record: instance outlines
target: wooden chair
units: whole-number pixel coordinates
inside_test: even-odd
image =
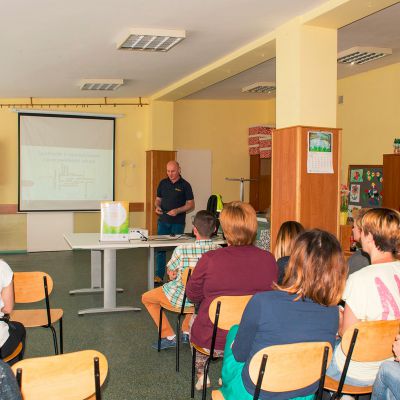
[[[63,309],[51,309],[50,305],[49,296],[53,288],[53,280],[46,272],[14,272],[14,285],[15,303],[31,303],[45,300],[46,308],[42,309],[14,310],[10,315],[11,320],[21,322],[26,328],[37,327],[43,327],[48,328],[52,331],[55,353],[59,355],[56,332],[53,323],[59,322],[60,353],[63,354],[63,334],[62,325]]]
[[[22,395],[24,400],[35,400],[39,399],[44,400],[51,399],[64,400],[101,399],[100,387],[104,383],[108,370],[108,363],[106,357],[100,352],[93,350],[86,350],[77,352],[60,355],[36,358],[26,359],[15,364],[12,368],[17,377],[17,380],[20,386]]]
[[[399,332],[400,320],[393,320],[391,321],[375,321],[359,322],[345,331],[341,342],[341,346],[346,358],[343,371],[339,382],[327,376],[326,376],[324,389],[334,392],[331,399],[337,399],[343,394],[355,395],[358,399],[358,395],[368,394],[372,393],[372,386],[363,387],[344,384],[350,362],[351,361],[363,362],[382,361],[393,356],[392,349],[392,345],[396,336]]]
[[[209,351],[192,343],[192,369],[191,392],[191,398],[194,398],[195,372],[196,351],[209,356],[204,368],[204,378],[203,385],[202,400],[206,400],[207,390],[207,378],[210,362],[213,361],[218,360],[218,357],[214,357],[215,344],[217,333],[217,329],[229,330],[232,326],[240,323],[243,312],[252,296],[253,295],[247,295],[243,296],[220,296],[214,299],[210,305],[209,310],[209,317],[214,325],[212,338]]]
[[[322,399],[324,380],[327,366],[332,356],[332,346],[327,342],[307,342],[273,346],[267,347],[259,351],[252,357],[249,367],[249,372],[252,382],[256,385],[253,400],[258,400],[261,389],[265,391],[276,392],[285,392],[300,389],[319,381],[319,386],[316,400]],[[212,400],[222,400],[225,398],[220,390],[214,390],[212,393]]]
[[[20,342],[16,348],[10,355],[3,358],[2,361],[3,361],[7,363],[12,360],[16,357],[21,355],[21,354],[23,347],[22,343]],[[19,358],[20,361],[20,356]]]
[[[177,342],[176,347],[176,372],[179,372],[180,350],[180,341],[181,319],[183,315],[194,313],[194,306],[185,307],[186,297],[186,286],[187,282],[190,278],[192,272],[194,268],[193,267],[189,267],[185,269],[182,275],[182,282],[185,287],[185,290],[181,307],[174,307],[169,303],[161,303],[160,313],[159,318],[158,341],[158,352],[160,352],[161,337],[162,327],[162,319],[163,311],[167,310],[178,314],[177,318],[176,327],[176,332],[177,336],[176,338]]]

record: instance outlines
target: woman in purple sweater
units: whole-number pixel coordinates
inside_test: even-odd
[[[209,306],[214,298],[224,295],[251,295],[259,292],[271,290],[273,282],[277,282],[277,275],[278,271],[275,259],[270,253],[260,249],[253,245],[257,231],[257,224],[256,213],[250,204],[239,202],[233,202],[224,206],[220,216],[220,221],[228,246],[220,249],[208,252],[199,260],[186,288],[187,297],[194,303],[200,304],[198,314],[193,323],[191,331],[191,342],[206,349],[210,348],[213,326],[208,315]],[[200,390],[203,379],[203,370],[207,357],[196,352],[196,363],[197,375],[199,380],[195,387]],[[218,329],[215,347],[217,354],[222,356],[226,338],[227,331]]]

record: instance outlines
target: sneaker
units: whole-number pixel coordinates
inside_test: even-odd
[[[176,338],[174,338],[170,340],[167,338],[162,338],[161,341],[160,346],[160,350],[164,350],[169,348],[173,348],[176,347]],[[152,344],[152,348],[156,349],[157,351],[158,347],[158,341],[157,341]]]
[[[184,344],[189,344],[189,334],[187,333],[182,333],[181,336],[181,343]]]
[[[202,373],[198,378],[198,380],[195,386],[196,390],[201,391],[203,388],[204,375]],[[207,377],[207,388],[211,387],[211,383],[208,375]]]

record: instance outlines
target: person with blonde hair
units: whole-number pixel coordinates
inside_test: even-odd
[[[186,288],[187,297],[194,303],[200,304],[197,316],[194,320],[190,333],[190,341],[198,346],[208,349],[210,348],[213,329],[213,325],[208,316],[208,310],[212,300],[219,296],[252,295],[261,291],[271,290],[273,284],[277,278],[277,265],[272,254],[253,245],[257,231],[257,220],[255,211],[251,205],[243,202],[233,202],[225,205],[220,216],[220,221],[228,246],[223,248],[207,252],[198,262]],[[203,379],[203,370],[207,357],[196,352],[196,365],[198,380],[196,388],[201,391]],[[222,357],[227,331],[218,329],[215,347],[216,353]]]
[[[352,329],[353,325],[360,321],[371,321],[400,319],[400,262],[397,258],[400,247],[400,213],[394,210],[383,208],[378,208],[367,211],[361,221],[361,242],[363,250],[370,256],[371,265],[363,268],[349,276],[344,293],[342,297],[345,302],[342,321],[339,330],[340,337],[348,329]],[[368,386],[373,384],[381,362],[350,362],[345,383],[361,386]],[[337,344],[330,367],[326,374],[335,379],[339,378],[344,367],[345,357],[340,345]]]
[[[368,254],[361,249],[363,248],[357,248],[355,253],[350,256],[348,260],[349,270],[349,275],[371,264],[370,259]],[[356,243],[361,245],[361,222],[363,217],[371,208],[362,208],[358,210],[353,210],[353,217],[354,221],[352,231],[353,235],[353,239]]]
[[[278,284],[282,283],[285,272],[286,267],[288,263],[293,247],[295,241],[298,235],[304,231],[304,227],[300,223],[296,221],[285,221],[281,226],[278,232],[275,245],[275,249],[274,253],[277,263],[279,271],[278,280]]]
[[[347,277],[347,266],[338,240],[330,233],[319,230],[312,230],[301,233],[296,239],[282,284],[274,286],[276,290],[255,294],[245,309],[240,325],[232,328],[229,332],[226,343],[222,374],[223,385],[221,390],[226,400],[249,400],[253,398],[255,387],[249,376],[249,364],[254,354],[265,347],[303,342],[329,342],[334,346],[336,334],[339,324],[339,313],[337,305],[341,297]],[[259,398],[275,400],[292,399],[314,399],[314,394],[318,388],[318,381],[311,385],[298,390],[283,393],[262,391]]]

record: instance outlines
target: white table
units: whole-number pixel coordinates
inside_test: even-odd
[[[71,290],[69,294],[90,293],[96,293],[103,292],[104,296],[104,307],[81,310],[77,311],[79,315],[96,313],[126,311],[140,311],[141,309],[136,307],[122,306],[116,307],[116,292],[124,290],[116,288],[116,250],[139,248],[148,248],[148,290],[154,288],[154,262],[156,249],[175,247],[185,243],[194,242],[193,238],[184,237],[172,238],[165,237],[148,241],[134,240],[124,243],[112,243],[99,242],[100,235],[95,233],[70,233],[63,236],[72,249],[82,249],[91,250],[91,287],[89,288]],[[221,238],[214,238],[215,244],[222,244],[226,242]],[[104,288],[102,288],[101,283],[102,265],[103,267],[104,281]]]

